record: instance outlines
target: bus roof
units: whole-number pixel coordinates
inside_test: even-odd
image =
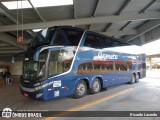
[[[116,38],[109,36],[96,32],[88,30],[81,28],[73,26],[69,26],[66,25],[62,26],[54,26],[52,27],[61,28],[68,28],[75,29],[85,32],[83,31],[87,31],[95,34],[96,35],[98,35],[104,37],[109,38],[116,41],[129,45],[134,45],[130,43],[128,43],[126,42],[121,39]]]
[[[65,25],[66,26],[54,26],[52,27],[61,28],[66,28],[77,29],[78,30],[85,31],[85,29],[73,26],[69,26]]]
[[[110,36],[104,35],[100,33],[88,30],[87,29],[86,31],[91,32],[97,35],[105,37],[110,38],[114,40],[125,44],[132,45],[131,43],[128,43],[124,41],[121,39],[115,38]],[[64,25],[66,26],[56,26],[54,27],[63,28],[73,28],[79,30],[84,31],[86,30],[78,27],[70,26]]]
[[[104,37],[109,38],[116,41],[129,45],[133,45],[131,44],[126,42],[120,39],[109,36],[99,33],[93,31],[87,30],[87,31],[95,34],[96,35]]]

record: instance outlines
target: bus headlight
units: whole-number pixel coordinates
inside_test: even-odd
[[[38,98],[42,96],[42,93],[38,93],[36,96],[36,98]]]

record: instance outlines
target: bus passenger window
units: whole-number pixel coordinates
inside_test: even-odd
[[[101,44],[102,48],[106,48],[113,47],[123,46],[127,44],[124,43],[124,44],[119,41],[115,41],[114,39],[110,38],[105,38],[101,39]]]
[[[73,46],[78,46],[79,43],[82,35],[83,33],[80,31],[72,29],[67,29],[69,30],[65,30],[66,35],[72,47]]]
[[[57,45],[72,46],[78,46],[78,45],[80,41],[80,39],[83,33],[82,31],[74,29],[62,28],[58,31],[58,32],[55,39],[53,43],[53,45]]]
[[[90,35],[87,35],[87,36],[84,43],[84,47],[89,47],[99,49],[101,48],[100,42],[97,38],[96,40],[96,36],[92,35],[88,34]]]
[[[83,63],[78,66],[78,74],[91,74],[91,72],[93,69],[92,63],[90,62],[86,63]]]
[[[91,47],[89,40],[87,39],[85,42],[84,46],[87,47]]]
[[[101,44],[102,48],[107,48],[112,47],[112,41],[111,40],[106,38],[106,39],[101,40]]]

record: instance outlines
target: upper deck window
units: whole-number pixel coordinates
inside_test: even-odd
[[[55,31],[55,28],[53,27],[51,28],[44,29],[37,33],[33,40],[32,40],[30,44],[30,48],[36,48],[43,45],[49,45],[52,37]]]
[[[99,49],[107,48],[112,47],[127,46],[128,44],[115,40],[112,38],[102,36],[95,34],[91,33],[93,34],[88,34],[85,40],[84,45],[85,47],[89,47]]]
[[[60,29],[59,29],[53,42],[53,45],[60,46],[58,45],[67,46],[78,46],[79,43],[83,33],[84,32],[79,30],[67,28],[62,28]]]
[[[85,40],[84,45],[85,47],[89,47],[98,49],[101,48],[100,42],[101,41],[95,38],[97,37],[91,34],[90,34],[88,35],[87,36]]]
[[[32,40],[30,44],[30,48],[36,48],[40,46],[47,45],[64,46],[78,46],[79,43],[81,38],[84,31],[82,30],[71,28],[66,28],[53,27],[45,29],[44,29],[37,33],[33,40]]]

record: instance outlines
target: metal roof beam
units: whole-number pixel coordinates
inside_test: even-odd
[[[1,49],[0,54],[3,53],[18,53],[23,51],[21,50],[6,50],[2,51]]]
[[[137,34],[137,31],[135,30],[127,30],[123,31],[110,31],[102,32],[100,33],[106,35],[110,36],[114,36],[117,35],[115,36],[120,35],[126,35]]]
[[[19,45],[16,43],[16,39],[15,38],[11,36],[6,34],[7,33],[0,33],[1,39],[0,37],[0,41],[2,41],[9,44],[19,48],[22,49],[27,49],[27,47],[25,46]]]
[[[140,11],[139,10],[139,14],[143,13],[153,4],[158,0],[153,0],[148,4]]]
[[[6,54],[5,52],[5,54],[1,53],[0,55],[0,59],[3,57],[9,57],[14,55],[11,53]]]
[[[100,0],[97,0],[97,3],[92,14],[93,17],[96,17],[96,11]],[[91,23],[89,26],[89,31],[91,28]]]
[[[142,10],[138,12],[140,14],[145,12],[145,10],[147,10],[151,5],[157,1],[158,0],[152,0],[150,3],[145,6]],[[120,30],[122,30],[129,25],[132,21],[128,21],[125,25],[120,28]]]
[[[115,14],[116,15],[120,15],[120,14],[127,6],[131,1],[132,0],[126,0],[124,3]],[[109,25],[108,23],[105,29],[106,32],[108,28],[109,29],[113,23],[109,23]]]
[[[94,11],[92,15],[94,17],[96,17],[96,14],[97,8],[99,4],[100,0],[97,0],[97,3],[94,9]]]
[[[10,44],[6,43],[5,44],[2,40],[2,43],[0,40],[0,47],[10,46]]]
[[[76,3],[77,5],[76,0],[73,0],[73,16],[75,20],[77,18],[76,7]]]
[[[137,30],[138,34],[124,37],[123,40],[127,41],[128,42],[129,42],[134,39],[142,35],[143,34],[144,34],[149,31],[159,26],[160,26],[160,20],[153,20],[151,21],[150,21],[145,24],[139,28]]]
[[[2,18],[0,18],[0,21],[5,24],[9,24],[9,22],[8,22]]]
[[[23,42],[18,43],[20,44],[29,44],[31,40],[32,39],[27,39],[23,40]]]
[[[150,13],[136,14],[128,14],[124,15],[110,16],[99,17],[89,18],[72,19],[64,20],[53,21],[42,23],[33,23],[23,24],[23,28],[24,30],[31,29],[40,28],[44,28],[53,26],[64,25],[72,25],[70,26],[77,25],[93,24],[96,23],[107,23],[121,21],[134,21],[141,20],[156,19],[160,19],[160,12],[154,12]],[[6,26],[1,26],[0,28],[0,32],[14,31],[17,30],[17,25],[4,25]],[[21,26],[20,24],[18,29],[21,30],[22,28],[22,24]]]
[[[14,47],[0,47],[0,50],[15,50],[20,48]]]
[[[28,1],[32,7],[39,18],[42,22],[46,22],[37,9],[37,7],[36,9],[30,0],[28,0]]]
[[[0,7],[0,11],[2,11],[7,17],[8,18],[13,22],[16,24],[21,24],[18,22],[20,21],[18,21],[5,11],[1,8]],[[31,35],[34,36],[34,33],[29,30],[25,30]],[[16,25],[16,26],[17,26],[18,25]]]
[[[126,0],[124,3],[119,9],[115,15],[120,15],[120,14],[127,6],[131,1],[132,0]]]

